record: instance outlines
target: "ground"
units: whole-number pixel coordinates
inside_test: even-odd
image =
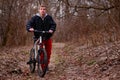
[[[52,51],[51,62],[49,66],[50,70],[45,76],[44,78],[40,78],[35,70],[35,73],[30,73],[29,70],[29,66],[25,63],[28,61],[29,57],[29,51],[32,46],[24,46],[13,48],[6,47],[0,49],[0,80],[120,80],[120,44],[119,42],[115,42],[113,43],[106,44],[104,45],[96,46],[92,46],[82,45],[84,46],[78,45],[73,45],[65,43],[53,43],[53,47]]]

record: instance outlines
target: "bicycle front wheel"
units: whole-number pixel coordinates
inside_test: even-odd
[[[35,56],[35,50],[32,48],[30,52],[30,64],[29,65],[30,71],[32,74],[35,70],[36,63]]]
[[[48,64],[47,61],[48,63],[47,58],[47,54],[45,50],[46,49],[42,49],[38,51],[39,53],[37,57],[38,61],[38,75],[41,77],[45,77],[43,76],[47,73],[46,72],[48,66]]]

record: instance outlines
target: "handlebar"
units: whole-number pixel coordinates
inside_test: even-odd
[[[43,33],[51,33],[48,31],[44,31],[34,30],[34,32]]]

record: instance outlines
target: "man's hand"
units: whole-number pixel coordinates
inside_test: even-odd
[[[32,32],[35,30],[32,28],[30,28],[29,31]]]
[[[49,30],[50,33],[53,33],[53,30]]]

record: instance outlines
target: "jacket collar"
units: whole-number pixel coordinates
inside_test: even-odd
[[[35,14],[43,19],[39,13]],[[49,14],[46,13],[44,17],[44,18]]]

